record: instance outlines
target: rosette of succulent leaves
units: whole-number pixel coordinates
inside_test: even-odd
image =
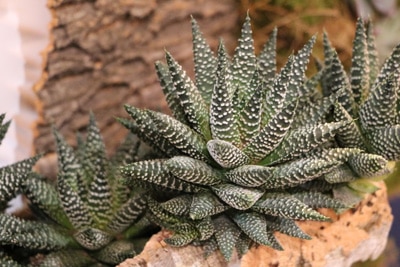
[[[372,186],[363,184],[356,186],[352,185],[365,177],[381,175],[388,171],[387,160],[393,159],[381,151],[387,146],[398,152],[400,146],[392,144],[392,139],[397,137],[397,126],[386,125],[399,117],[394,115],[383,115],[377,110],[387,107],[392,98],[385,96],[388,85],[393,85],[394,80],[385,78],[399,57],[392,57],[378,76],[376,84],[359,109],[360,119],[354,119],[347,98],[355,99],[359,88],[366,89],[364,77],[357,79],[359,71],[368,65],[355,63],[352,69],[351,90],[338,85],[336,76],[345,77],[345,73],[336,71],[337,53],[327,44],[326,66],[308,79],[305,75],[315,36],[297,53],[291,55],[277,74],[275,55],[277,30],[273,32],[259,55],[255,56],[250,21],[247,16],[233,58],[229,57],[222,40],[215,56],[205,41],[195,20],[192,21],[195,81],[191,80],[171,54],[166,51],[166,64],[157,61],[156,69],[165,96],[173,116],[128,105],[124,106],[133,120],[120,119],[123,124],[162,155],[157,159],[136,162],[121,168],[125,184],[138,185],[153,190],[148,199],[148,218],[174,233],[164,241],[173,246],[182,246],[187,244],[204,245],[206,254],[218,248],[228,261],[235,247],[241,256],[254,244],[262,244],[281,250],[282,246],[274,236],[276,231],[298,238],[311,238],[295,224],[295,220],[308,220],[325,221],[329,219],[315,209],[324,207],[342,211],[354,204],[353,194],[369,192]],[[356,48],[359,34],[363,36],[364,51],[370,57],[375,57],[370,34],[361,29],[356,36]],[[365,144],[370,143],[369,147],[349,144],[355,124],[360,130],[360,135]],[[366,55],[360,58],[355,47],[354,62],[366,60]],[[320,81],[325,81],[323,93],[317,87]],[[341,179],[343,171],[348,179]]]
[[[146,200],[143,192],[131,190],[119,183],[119,176],[118,165],[130,163],[140,158],[139,151],[140,143],[130,135],[111,159],[107,159],[104,144],[93,116],[91,116],[86,139],[79,138],[77,150],[69,146],[60,134],[55,130],[55,137],[57,142],[58,164],[59,169],[56,184],[52,184],[35,173],[29,173],[36,158],[11,166],[11,170],[3,169],[0,184],[1,195],[3,202],[9,199],[7,193],[18,191],[25,194],[36,220],[25,220],[6,213],[0,215],[0,266],[66,266],[70,267],[95,266],[114,266],[122,261],[135,255],[135,237],[139,236],[149,223],[143,217],[146,206]],[[38,253],[42,254],[36,261],[28,260]],[[24,175],[19,175],[22,170]]]

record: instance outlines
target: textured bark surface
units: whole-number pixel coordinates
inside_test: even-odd
[[[85,128],[88,122],[88,112],[93,111],[97,119],[108,149],[111,152],[126,132],[115,120],[115,116],[127,116],[122,107],[124,103],[163,111],[167,110],[154,69],[154,61],[163,60],[165,47],[177,59],[190,74],[193,68],[192,55],[190,14],[195,17],[211,46],[215,48],[219,37],[223,36],[229,49],[235,46],[235,35],[238,15],[235,0],[196,0],[192,1],[182,0],[49,0],[48,5],[52,12],[53,19],[50,27],[51,35],[50,45],[45,52],[44,71],[40,81],[35,86],[41,106],[39,111],[40,119],[37,124],[37,135],[34,143],[37,152],[46,152],[54,150],[54,142],[50,125],[56,126],[72,145],[75,141],[75,133]]]
[[[162,240],[167,232],[162,232],[152,237],[141,254],[120,264],[119,267],[174,267],[193,266],[234,267],[238,266],[245,267],[297,266],[318,267],[350,267],[353,263],[370,259],[376,259],[383,251],[386,245],[388,235],[393,219],[387,197],[386,188],[383,183],[379,183],[380,190],[371,195],[367,195],[358,206],[339,215],[330,210],[321,210],[321,212],[331,218],[333,222],[298,222],[299,226],[312,237],[312,240],[302,240],[277,233],[276,236],[285,251],[276,251],[268,247],[262,246],[252,249],[239,261],[235,255],[229,264],[225,262],[219,252],[214,252],[207,260],[203,256],[203,251],[198,247],[189,246],[178,248],[168,246]]]

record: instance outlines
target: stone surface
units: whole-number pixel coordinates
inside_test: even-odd
[[[319,267],[350,267],[353,263],[370,259],[376,259],[383,251],[387,242],[387,238],[393,219],[388,201],[384,183],[377,183],[381,189],[371,195],[367,195],[359,205],[339,215],[330,210],[325,209],[320,211],[331,218],[333,222],[298,222],[299,226],[312,237],[312,240],[302,240],[276,233],[277,237],[285,251],[276,251],[268,247],[260,246],[253,248],[239,261],[235,255],[231,262],[226,263],[219,252],[214,252],[207,260],[203,256],[203,251],[198,247],[188,246],[180,248],[174,248],[165,244],[162,240],[167,232],[161,232],[152,237],[141,254],[120,264],[119,267],[166,267],[203,266],[224,267],[228,266],[255,267],[271,267],[296,266]]]

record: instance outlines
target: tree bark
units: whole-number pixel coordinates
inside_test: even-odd
[[[325,209],[320,211],[331,218],[333,222],[298,222],[298,226],[313,238],[309,240],[303,240],[276,233],[277,237],[285,251],[277,251],[269,247],[261,246],[252,249],[239,260],[235,254],[229,263],[225,262],[221,253],[216,252],[207,258],[203,257],[203,250],[199,247],[189,246],[178,248],[168,246],[162,240],[168,233],[164,231],[157,234],[150,239],[141,254],[118,265],[118,267],[174,267],[193,266],[216,267],[269,267],[286,266],[329,267],[350,267],[353,263],[370,259],[376,259],[383,251],[386,245],[388,235],[393,219],[387,197],[386,188],[383,182],[377,184],[381,189],[371,195],[367,195],[359,205],[339,215],[330,210]]]
[[[163,60],[165,47],[182,65],[185,70],[193,70],[192,55],[190,14],[196,19],[210,44],[214,49],[221,35],[231,51],[236,43],[235,31],[238,13],[234,0],[109,0],[49,0],[48,5],[52,12],[53,19],[50,27],[51,41],[44,54],[45,59],[43,75],[35,87],[40,103],[39,120],[36,126],[37,132],[34,144],[37,153],[54,151],[54,141],[51,128],[52,124],[64,135],[69,143],[75,144],[75,132],[85,129],[88,122],[88,113],[93,110],[104,138],[108,150],[113,151],[126,132],[116,121],[114,117],[127,117],[122,104],[129,104],[167,112],[166,104],[155,73],[154,64],[155,60]]]

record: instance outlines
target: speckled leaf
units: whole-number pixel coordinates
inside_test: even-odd
[[[220,199],[210,192],[201,192],[193,196],[193,200],[190,207],[189,217],[194,220],[197,220],[220,213],[230,208],[229,206],[222,202]]]
[[[349,207],[337,200],[326,194],[320,193],[322,192],[312,191],[305,191],[301,192],[298,192],[291,195],[296,198],[311,208],[315,209],[324,208],[329,208],[339,212],[349,208]]]
[[[125,109],[130,116],[135,120],[135,124],[133,122],[128,125],[124,124],[132,133],[136,134],[153,149],[157,152],[159,151],[163,154],[170,156],[174,156],[180,154],[179,150],[174,147],[168,140],[161,135],[155,123],[151,118],[148,112],[129,105],[124,105]],[[132,128],[135,127],[136,129]]]
[[[197,238],[201,241],[204,241],[209,239],[210,238],[214,235],[215,231],[214,225],[213,225],[211,217],[206,217],[196,222],[195,226],[198,232],[199,232],[199,237]]]
[[[241,187],[235,185],[229,184],[222,184],[220,185],[216,185],[212,187],[212,189],[216,195],[226,203],[232,207],[239,210],[245,210],[250,208],[264,193],[261,189],[253,189]]]
[[[400,160],[400,125],[393,125],[395,126],[373,129],[369,130],[366,135],[371,146],[372,152],[382,156],[388,160]]]
[[[192,231],[186,231],[181,233],[175,234],[172,236],[164,239],[165,242],[169,245],[175,247],[181,247],[187,245],[197,238],[198,236],[198,232],[194,230]]]
[[[369,86],[369,63],[367,42],[366,37],[363,19],[358,17],[355,37],[353,42],[352,59],[352,63],[350,76],[351,86],[353,94],[354,99],[357,104],[360,104],[367,94],[367,90]]]
[[[173,198],[160,204],[161,207],[172,214],[180,216],[185,216],[189,215],[190,207],[192,203],[193,197],[192,195],[184,194],[186,195],[181,195]]]
[[[33,166],[41,156],[37,156],[32,158],[31,158],[0,168],[0,207],[4,205],[13,198],[21,191],[21,187],[23,182],[27,177],[27,176],[32,170]]]
[[[251,27],[250,18],[247,14],[247,16],[241,30],[241,35],[238,41],[238,46],[236,47],[232,62],[232,82],[234,86],[238,92],[239,96],[239,100],[243,98],[242,94],[246,91],[246,89],[249,84],[255,70],[256,66],[256,58],[254,52],[254,47]]]
[[[306,127],[298,128],[289,132],[289,133],[285,138],[273,152],[264,159],[262,161],[263,164],[277,163],[300,157],[301,156],[315,148],[320,146],[325,143],[333,139],[333,137],[344,127],[349,123],[342,121],[340,122],[335,122],[320,124],[310,127]]]
[[[70,249],[61,250],[49,253],[40,264],[41,267],[55,267],[53,266],[62,267],[78,267],[87,266],[91,264],[95,264],[95,259],[89,256],[84,250]]]
[[[71,229],[72,227],[66,214],[63,209],[63,207],[57,192],[54,186],[50,184],[40,177],[30,175],[24,183],[23,188],[23,192],[25,196],[29,199],[31,205],[33,205],[49,216],[53,220],[67,228]]]
[[[137,221],[144,212],[147,206],[146,200],[144,194],[137,194],[130,198],[122,205],[119,208],[114,214],[107,226],[107,229],[114,233],[120,233],[127,229],[131,225]]]
[[[155,64],[156,70],[157,75],[165,97],[167,103],[172,113],[175,118],[183,123],[187,124],[188,122],[185,114],[179,100],[174,87],[169,71],[168,66],[161,62],[157,61]]]
[[[175,176],[187,182],[203,185],[212,185],[216,184],[221,183],[222,179],[222,173],[215,169],[210,166],[203,161],[184,156],[177,156],[170,159],[165,162],[165,167]]]
[[[379,72],[379,65],[378,54],[375,42],[374,30],[373,25],[371,21],[368,21],[366,27],[367,48],[368,52],[369,72],[369,77],[370,85],[375,80]]]
[[[272,177],[264,184],[264,187],[268,189],[279,188],[286,188],[296,186],[312,180],[328,172],[333,168],[339,165],[342,162],[335,160],[328,160],[317,158],[302,158],[297,160],[277,166],[274,170]]]
[[[11,123],[11,121],[4,122],[5,117],[5,113],[1,113],[3,114],[0,114],[0,144],[1,144],[6,134]]]
[[[214,80],[217,63],[217,61],[212,52],[209,46],[206,42],[203,36],[195,19],[192,17],[191,21],[192,27],[193,49],[194,64],[195,72],[195,76],[196,86],[201,94],[203,99],[206,104],[210,104],[211,98],[210,100],[211,95],[214,85]]]
[[[258,57],[258,65],[263,78],[266,82],[268,84],[272,84],[272,82],[276,74],[276,47],[277,33],[278,31],[276,27],[275,27],[271,33],[268,40],[265,44],[263,48]]]
[[[358,177],[357,173],[356,175],[347,164],[343,164],[334,168],[323,176],[324,180],[331,184],[348,182],[353,181],[360,177]]]
[[[208,157],[205,140],[197,133],[193,131],[190,127],[167,115],[157,112],[152,111],[148,111],[148,113],[153,121],[154,121],[161,136],[169,141],[172,145],[183,153],[192,157],[199,160],[208,161]]]
[[[372,88],[374,88],[380,85],[380,84],[384,84],[386,80],[390,80],[395,84],[396,88],[398,87],[400,80],[399,82],[400,74],[400,44],[398,44],[393,50],[391,54],[386,60],[381,68],[377,78]],[[397,88],[397,92],[399,95],[399,91]]]
[[[226,261],[229,261],[233,253],[233,251],[238,240],[241,232],[239,228],[226,216],[222,215],[213,220],[214,225],[215,229],[215,237],[219,248]]]
[[[363,178],[370,177],[380,176],[386,174],[390,172],[387,166],[388,165],[388,161],[380,155],[365,153],[361,153],[353,155],[349,158],[348,163],[353,171]]]
[[[260,132],[258,135],[253,138],[243,150],[244,153],[251,157],[252,162],[257,162],[263,158],[276,148],[283,139],[287,133],[291,125],[295,112],[297,104],[297,101],[290,103],[283,108],[280,112],[276,114]]]
[[[272,175],[273,167],[268,167],[256,165],[245,165],[238,167],[229,171],[225,174],[227,179],[236,184],[247,187],[258,187],[265,183],[268,178]]]
[[[109,243],[113,238],[110,234],[102,230],[95,228],[90,227],[86,228],[80,229],[73,234],[75,240],[83,247],[89,250],[97,250],[103,247]]]
[[[250,159],[247,155],[243,153],[240,149],[228,142],[221,140],[210,140],[207,144],[208,151],[211,156],[221,167],[226,168],[233,168],[249,163]]]
[[[334,121],[338,122],[342,121],[347,122],[342,128],[340,132],[336,134],[336,139],[341,147],[358,148],[365,148],[363,137],[357,124],[353,119],[349,113],[343,107],[340,103],[336,102],[333,112],[333,117]]]
[[[187,119],[191,126],[195,131],[203,136],[207,140],[211,138],[211,134],[209,126],[209,117],[208,110],[204,101],[200,93],[189,77],[179,64],[173,58],[170,53],[166,52],[166,58],[169,69],[176,92]]]
[[[333,192],[334,198],[344,203],[348,206],[351,207],[359,203],[363,198],[364,200],[364,194],[356,191],[350,188],[346,185],[341,186],[333,189]]]
[[[377,87],[372,90],[364,103],[360,108],[359,115],[362,126],[364,130],[366,129],[378,127],[386,127],[389,125],[395,124],[394,123],[396,115],[397,97],[397,92],[396,92],[398,84],[397,83],[394,76],[391,76],[379,83]]]
[[[64,232],[60,231],[48,224],[45,224],[41,222],[31,221],[21,219],[8,214],[0,214],[0,243],[3,245],[10,245],[24,247],[25,249],[44,250],[58,250],[73,244],[75,244],[71,236]]]
[[[253,212],[237,212],[230,215],[234,221],[245,234],[249,236],[252,240],[259,244],[269,246],[277,250],[283,250],[281,246],[270,231],[267,231],[267,223],[265,218],[263,215]]]
[[[279,217],[270,216],[266,216],[267,220],[267,228],[271,229],[273,231],[277,231],[293,237],[310,240],[312,238],[311,237],[302,231],[300,227],[297,226],[293,220],[285,218]]]
[[[274,193],[267,193],[258,201],[252,206],[252,209],[258,212],[268,215],[277,216],[290,219],[297,220],[308,220],[325,221],[329,219],[316,211],[312,209],[298,199],[286,194]]]
[[[212,137],[214,139],[218,139],[230,142],[236,145],[240,143],[238,130],[232,99],[233,95],[231,91],[231,83],[233,83],[229,70],[229,64],[225,48],[221,42],[218,49],[218,64],[216,76],[216,81],[212,93],[210,108],[210,125]]]
[[[173,176],[164,165],[165,160],[148,160],[146,161],[141,161],[137,162],[121,167],[121,172],[123,176],[123,181],[128,184],[135,180],[141,180],[167,188],[180,191],[189,192],[196,192],[200,190],[200,188],[190,183],[184,181]]]

